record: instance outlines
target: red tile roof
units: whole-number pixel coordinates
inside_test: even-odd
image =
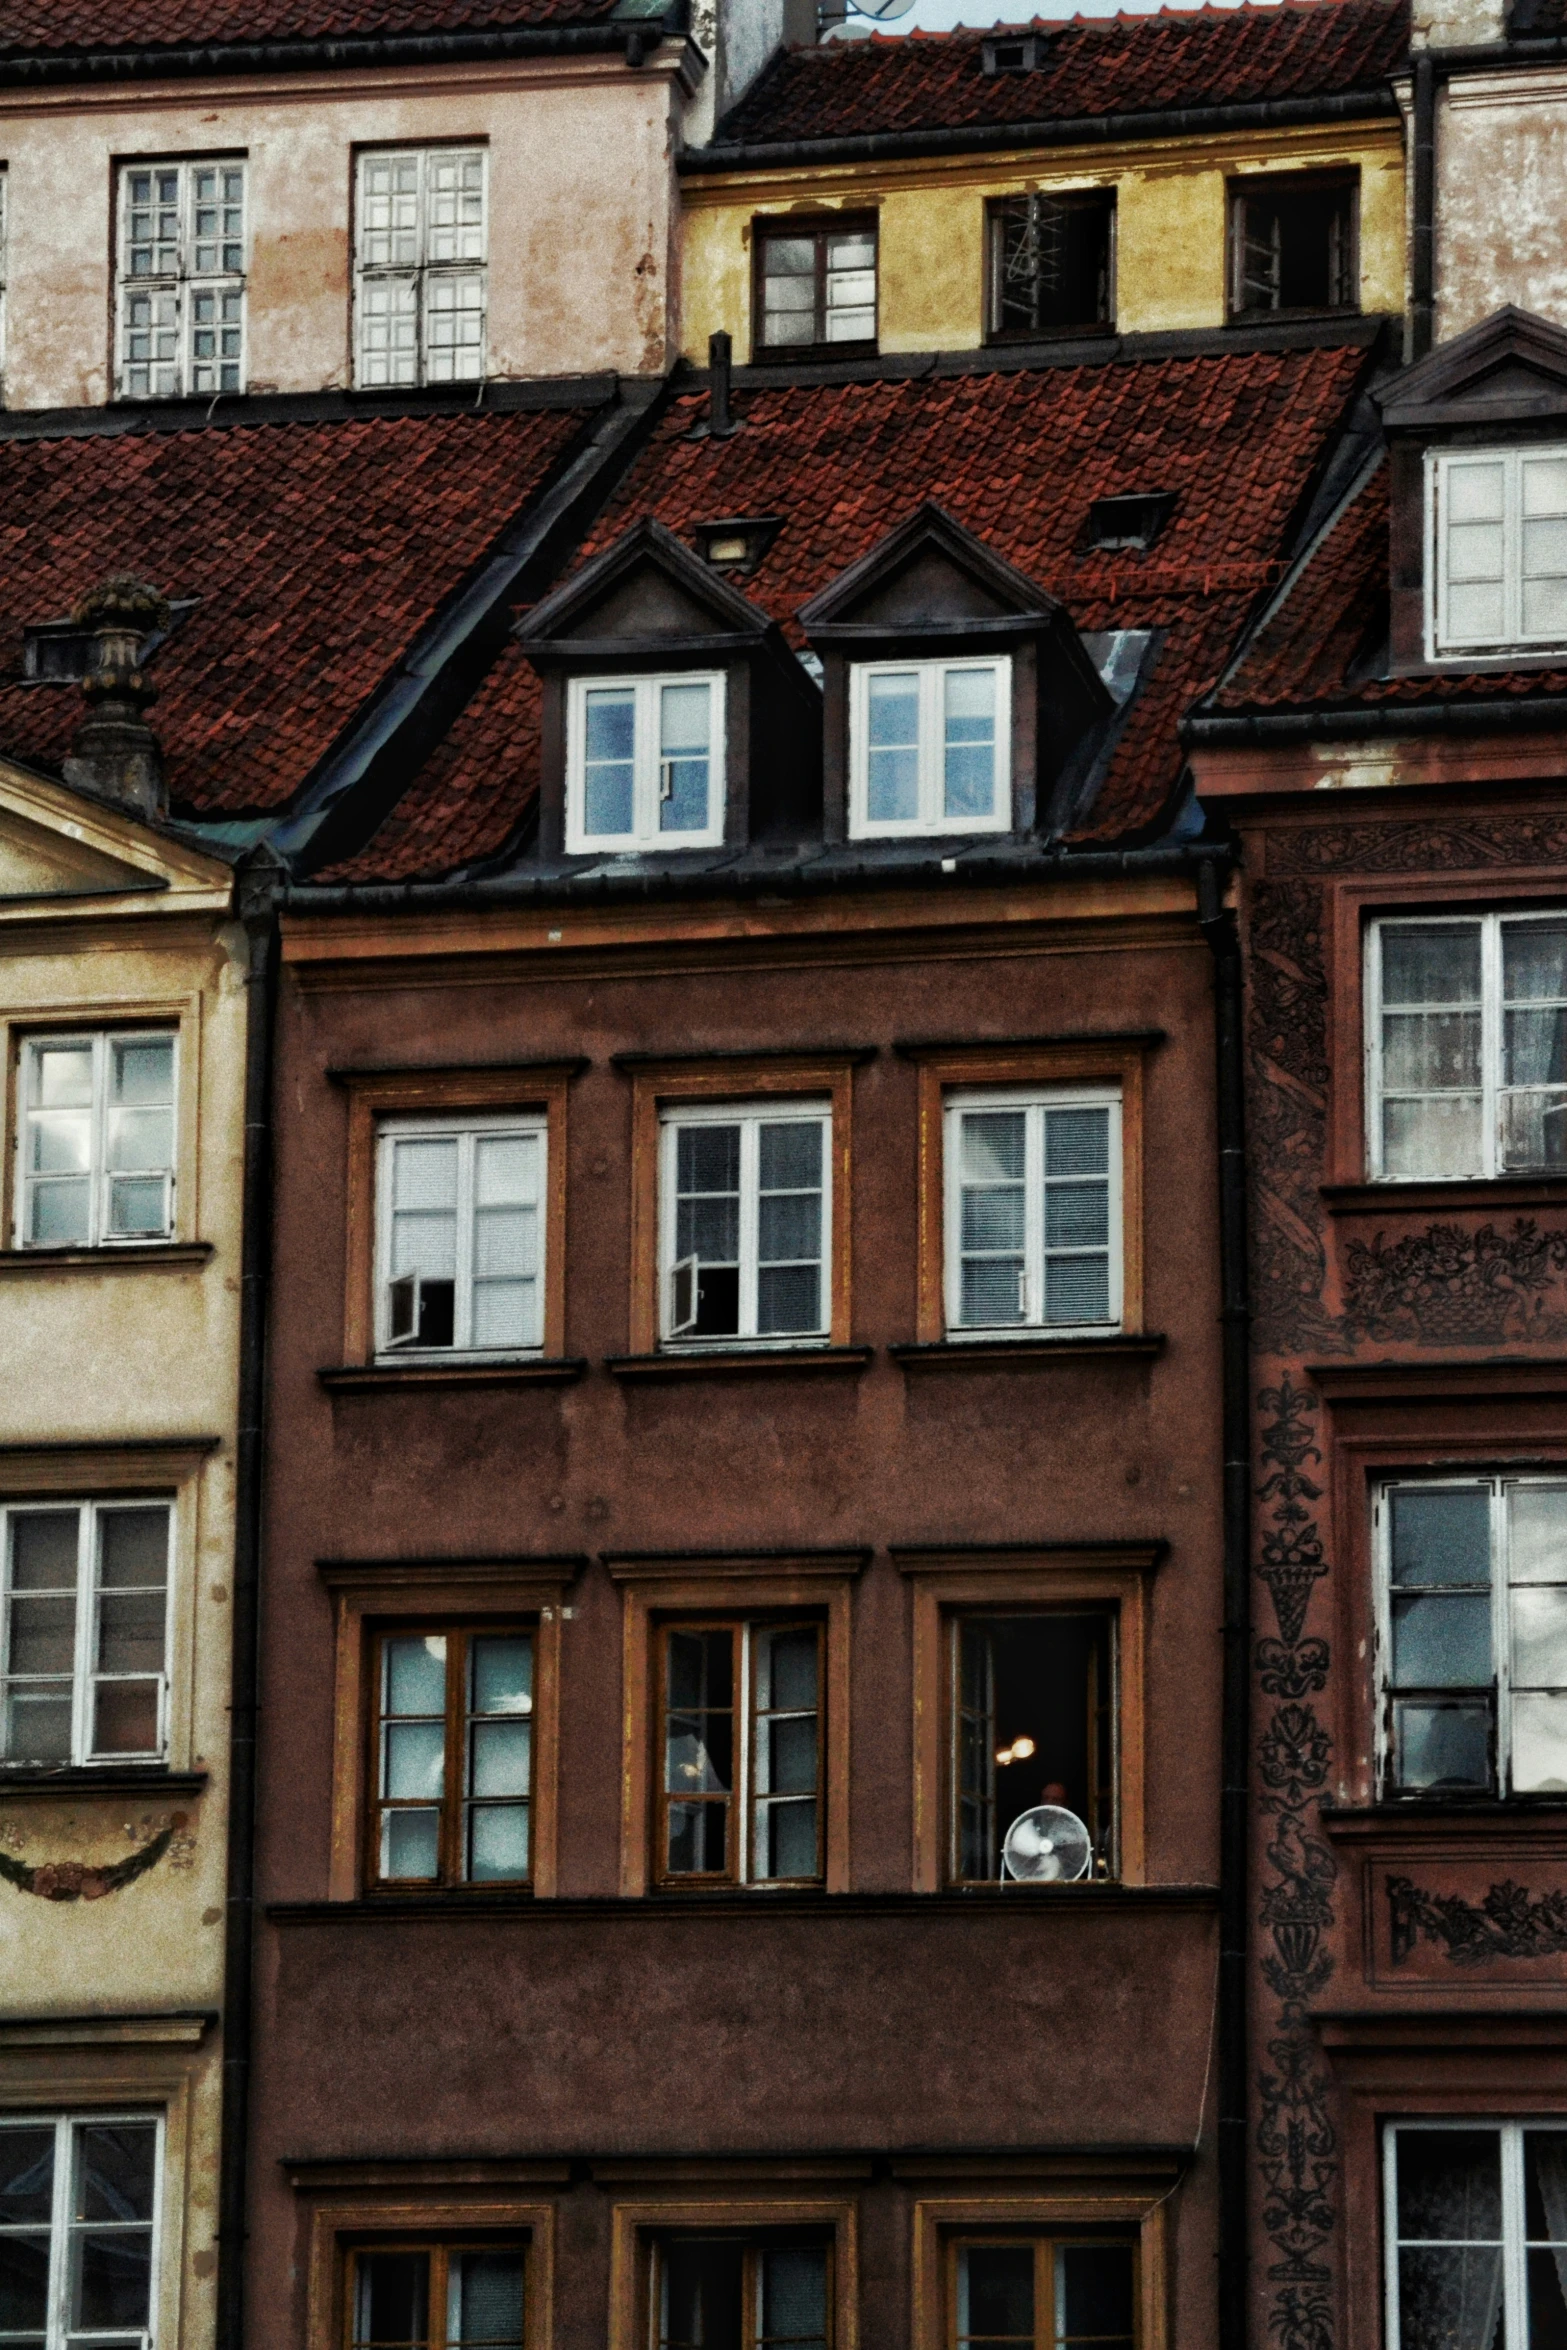
[[[84,706],[74,688],[21,684],[23,625],[61,618],[110,572],[131,570],[173,598],[201,598],[151,664],[160,695],[151,715],[164,743],[175,812],[216,813],[281,809],[428,621],[563,458],[584,421],[580,410],[444,413],[88,437],[0,439],[0,752],[57,770]]]
[[[0,16],[0,56],[105,49],[136,51],[177,46],[461,32],[604,22],[612,16],[618,0],[7,0]]]
[[[1153,15],[1078,19],[1039,26],[1047,38],[1044,57],[1031,73],[984,74],[981,33],[879,35],[782,53],[715,132],[715,146],[958,129],[1322,96],[1378,89],[1408,62],[1409,18],[1406,0],[1282,0],[1282,4],[1170,10]]]
[[[1357,666],[1370,666],[1385,654],[1388,616],[1389,544],[1389,473],[1383,461],[1337,515],[1279,601],[1264,617],[1210,705],[1217,714],[1287,708],[1393,705],[1567,695],[1567,671],[1534,667],[1515,671],[1479,670],[1393,678],[1356,676]]]
[[[1328,348],[766,390],[737,395],[741,430],[727,442],[686,437],[707,410],[700,393],[675,401],[581,552],[585,559],[650,514],[690,541],[700,520],[780,513],[785,527],[743,591],[803,643],[794,613],[929,496],[1030,577],[1065,600],[1081,630],[1155,629],[1167,631],[1154,673],[1135,703],[1084,837],[1125,838],[1157,823],[1183,767],[1175,720],[1211,685],[1260,591],[1277,577],[1280,540],[1365,361],[1361,348]],[[538,777],[538,689],[533,670],[511,647],[373,841],[337,877],[399,879],[438,874],[503,850],[526,814]],[[1091,500],[1129,490],[1175,491],[1179,503],[1150,554],[1075,551]]]

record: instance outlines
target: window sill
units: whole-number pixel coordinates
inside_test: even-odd
[[[1396,1208],[1413,1213],[1458,1210],[1471,1206],[1491,1211],[1567,1205],[1567,1175],[1483,1177],[1412,1181],[1387,1180],[1370,1183],[1323,1185],[1320,1192],[1330,1216],[1387,1212]]]
[[[215,1253],[211,1242],[110,1243],[89,1247],[0,1249],[0,1275],[147,1268],[187,1269],[207,1264]]]
[[[1328,321],[1347,321],[1360,318],[1363,314],[1361,305],[1357,302],[1338,304],[1264,308],[1228,312],[1226,327],[1242,329],[1319,320]]]
[[[316,1375],[321,1385],[330,1392],[365,1392],[389,1389],[504,1387],[522,1384],[567,1384],[581,1377],[587,1368],[586,1358],[535,1358],[485,1364],[412,1362],[322,1368]]]
[[[807,1347],[740,1347],[607,1358],[604,1367],[615,1377],[629,1380],[678,1379],[713,1375],[844,1372],[858,1372],[871,1361],[874,1350],[867,1346],[825,1346]]]
[[[107,1764],[103,1766],[0,1766],[0,1802],[100,1795],[122,1796],[137,1794],[193,1796],[203,1793],[209,1781],[206,1770],[176,1771],[161,1765]]]
[[[1213,1911],[1219,1899],[1217,1887],[1203,1884],[1134,1885],[1091,1881],[1082,1885],[984,1887],[884,1893],[738,1890],[621,1895],[536,1897],[529,1891],[459,1891],[387,1899],[379,1895],[340,1900],[273,1904],[265,1912],[271,1921],[286,1925],[367,1924],[413,1918],[454,1920],[495,1915],[538,1923],[667,1921],[681,1913],[704,1921],[718,1914],[757,1916],[774,1904],[793,1915],[841,1918],[949,1915],[973,1919],[982,1909],[998,1920],[1021,1909],[1020,1894],[1084,1911],[1131,1910]]]
[[[930,1343],[892,1345],[888,1355],[907,1371],[936,1370],[989,1370],[1014,1362],[1032,1368],[1053,1362],[1127,1358],[1151,1360],[1163,1352],[1166,1342],[1163,1334],[1117,1334],[1101,1337],[952,1340]]]
[[[759,342],[753,345],[750,363],[753,367],[805,365],[842,360],[876,358],[879,354],[878,340],[873,338],[805,345],[770,346]]]
[[[1337,1841],[1364,1841],[1430,1837],[1435,1844],[1447,1842],[1455,1828],[1488,1831],[1503,1828],[1516,1832],[1535,1830],[1554,1840],[1559,1839],[1567,1806],[1567,1793],[1520,1797],[1487,1797],[1471,1794],[1398,1796],[1363,1806],[1322,1806],[1321,1817],[1325,1832]]]

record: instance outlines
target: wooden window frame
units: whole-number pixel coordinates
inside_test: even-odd
[[[753,364],[784,364],[876,355],[879,345],[881,310],[881,258],[879,210],[813,211],[798,215],[759,215],[751,221],[752,267],[751,347]],[[822,340],[804,344],[769,344],[765,339],[765,247],[771,240],[809,236],[815,240],[815,326],[826,327],[826,268],[824,239],[830,235],[870,234],[874,247],[876,329],[870,338],[836,342]]]
[[[1109,1863],[1103,1874],[1083,1881],[1120,1881],[1118,1793],[1121,1775],[1119,1762],[1120,1678],[1118,1667],[1120,1640],[1120,1610],[1116,1604],[1077,1602],[1054,1608],[1018,1610],[972,1605],[948,1605],[941,1614],[944,1649],[941,1692],[944,1847],[944,1882],[951,1889],[985,1889],[1014,1879],[963,1876],[959,1864],[961,1842],[959,1757],[959,1646],[955,1635],[961,1625],[994,1618],[1009,1619],[1015,1614],[1075,1617],[1091,1611],[1110,1625],[1110,1741],[1109,1834],[1096,1844],[1095,1857]]]
[[[1034,2322],[1032,2350],[1056,2350],[1057,2337],[1053,2318],[1044,2314],[1055,2306],[1053,2258],[1057,2249],[1100,2240],[1081,2231],[1062,2230],[977,2230],[947,2233],[943,2243],[944,2342],[947,2350],[959,2350],[960,2337],[957,2319],[957,2285],[961,2252],[992,2246],[1032,2250],[1034,2270]],[[1140,2313],[1137,2306],[1137,2274],[1141,2245],[1134,2239],[1131,2245],[1134,2271],[1134,2341]]]
[[[917,1052],[918,1079],[917,1336],[920,1344],[964,1344],[993,1339],[998,1343],[1071,1344],[1076,1332],[1062,1325],[1058,1336],[1039,1326],[964,1334],[948,1329],[946,1314],[946,1215],[945,1116],[948,1094],[958,1091],[1086,1085],[1119,1086],[1121,1101],[1121,1313],[1117,1336],[1134,1338],[1144,1333],[1144,1067],[1147,1048],[1140,1043],[1083,1041],[1058,1044],[934,1048]]]
[[[1030,189],[987,199],[985,209],[986,267],[986,344],[992,346],[1023,345],[1113,334],[1116,330],[1116,272],[1118,217],[1118,186],[1113,183],[1088,187]],[[1106,301],[1104,317],[1090,322],[1018,328],[1002,326],[1002,268],[1008,205],[1034,201],[1036,197],[1051,200],[1068,209],[1102,212],[1107,218]]]
[[[652,1810],[650,1876],[659,1890],[753,1886],[766,1889],[817,1890],[824,1880],[825,1828],[827,1628],[821,1615],[806,1617],[787,1611],[781,1616],[749,1612],[695,1617],[665,1612],[650,1620],[650,1636],[656,1651],[649,1668],[653,1686],[653,1753],[650,1764]],[[749,1867],[742,1873],[741,1855],[753,1860],[755,1790],[752,1784],[757,1715],[754,1679],[746,1652],[758,1628],[776,1631],[812,1629],[817,1633],[817,1750],[816,1795],[819,1869],[811,1878],[760,1878]],[[735,1785],[726,1795],[732,1831],[726,1842],[731,1864],[722,1872],[676,1872],[667,1868],[667,1810],[671,1799],[661,1767],[669,1712],[666,1635],[671,1630],[731,1633],[732,1656],[739,1669],[732,1674]]]
[[[912,1584],[914,1718],[912,1879],[916,1890],[935,1892],[947,1887],[952,1792],[950,1756],[947,1625],[955,1614],[1069,1613],[1076,1605],[1117,1609],[1114,1813],[1119,1851],[1118,1884],[1134,1885],[1146,1882],[1145,1745],[1149,1584],[1163,1546],[1129,1544],[1117,1547],[916,1552],[894,1552],[894,1561]],[[1006,1898],[1073,1898],[1077,1886],[1007,1887]]]
[[[420,2165],[421,2175],[376,2193],[379,2180],[347,2183],[313,2200],[309,2230],[306,2350],[342,2350],[351,2339],[350,2284],[354,2255],[365,2251],[422,2249],[437,2238],[449,2246],[520,2243],[525,2249],[525,2342],[528,2350],[551,2350],[554,2318],[555,2203],[529,2199],[499,2183],[486,2193],[447,2190],[432,2166]],[[296,2187],[315,2184],[306,2176],[294,2178]],[[561,2166],[533,2165],[535,2171],[555,2170]]]
[[[632,1088],[632,1152],[630,1350],[634,1357],[693,1352],[689,1340],[664,1346],[661,1309],[661,1133],[664,1111],[686,1104],[734,1104],[738,1110],[765,1101],[825,1099],[830,1109],[830,1233],[823,1259],[830,1293],[827,1331],[806,1339],[781,1338],[707,1343],[711,1351],[723,1352],[726,1343],[757,1354],[849,1345],[852,1329],[850,1280],[852,1057],[848,1055],[787,1055],[726,1060],[682,1059],[637,1067]]]
[[[639,2200],[616,2203],[612,2214],[611,2287],[607,2350],[645,2350],[652,2340],[651,2299],[654,2253],[660,2238],[679,2234],[708,2235],[730,2233],[751,2237],[786,2229],[818,2229],[830,2240],[832,2350],[859,2350],[858,2207],[852,2198],[774,2198],[755,2193],[679,2200]]]
[[[378,1136],[382,1120],[538,1113],[546,1124],[546,1169],[543,1208],[543,1351],[515,1359],[559,1361],[565,1352],[565,1304],[567,1095],[578,1064],[551,1063],[532,1066],[406,1072],[346,1072],[341,1079],[348,1091],[344,1359],[346,1368],[376,1365],[377,1316],[375,1291]],[[444,1351],[435,1371],[448,1362],[453,1370],[496,1358]],[[408,1357],[409,1368],[430,1376],[432,1357],[426,1352]],[[398,1353],[387,1356],[384,1367],[393,1370],[404,1358]]]
[[[465,1701],[471,1641],[488,1637],[527,1637],[532,1645],[531,1674],[536,1679],[540,1625],[535,1619],[455,1621],[442,1616],[420,1624],[403,1620],[374,1623],[367,1628],[373,1652],[366,1679],[368,1740],[365,1770],[367,1817],[365,1832],[367,1890],[376,1893],[409,1893],[517,1891],[532,1883],[532,1824],[536,1810],[532,1745],[527,1798],[530,1867],[527,1875],[509,1879],[473,1879],[462,1874],[463,1815],[468,1801],[465,1792],[465,1746],[470,1718]],[[455,1655],[449,1647],[445,1662],[444,1785],[438,1833],[438,1875],[432,1879],[402,1879],[381,1877],[377,1865],[379,1819],[388,1801],[380,1791],[379,1729],[390,1718],[382,1711],[379,1684],[386,1641],[423,1634],[440,1636],[458,1645]]]
[[[852,1587],[865,1553],[801,1553],[790,1555],[732,1555],[708,1558],[605,1555],[608,1572],[622,1590],[624,1703],[620,1893],[628,1898],[654,1890],[682,1893],[687,1880],[659,1880],[653,1859],[662,1806],[657,1803],[659,1711],[652,1644],[659,1621],[688,1616],[693,1622],[729,1618],[825,1616],[825,1665],[820,1684],[822,1773],[819,1793],[822,1874],[814,1889],[831,1893],[849,1890],[849,1684]],[[765,1883],[734,1888],[762,1899],[787,1897],[792,1887]]]
[[[1127,2175],[1117,2177],[1120,2161],[1086,2167],[1080,2179],[1064,2176],[1045,2191],[1020,2192],[997,2182],[991,2193],[917,2197],[913,2214],[914,2266],[913,2350],[955,2350],[952,2297],[956,2270],[954,2251],[963,2241],[978,2238],[1069,2238],[1110,2226],[1135,2234],[1137,2242],[1136,2350],[1165,2350],[1170,2338],[1167,2215],[1173,2185],[1138,2176],[1131,2158],[1123,2158]]]
[[[389,2236],[343,2246],[343,2315],[342,2350],[355,2350],[357,2338],[354,2306],[357,2265],[361,2258],[403,2254],[422,2254],[430,2261],[428,2314],[425,2333],[432,2350],[447,2350],[445,2320],[437,2331],[434,2320],[449,2285],[449,2261],[454,2252],[515,2250],[521,2253],[523,2262],[524,2342],[531,2346],[529,2295],[530,2246],[525,2238],[512,2239],[456,2234],[444,2228]]]
[[[1293,172],[1240,173],[1227,178],[1225,234],[1225,317],[1230,326],[1251,326],[1280,320],[1352,317],[1361,313],[1360,197],[1361,185],[1359,166],[1345,168],[1309,169]],[[1248,199],[1260,195],[1287,196],[1308,193],[1346,192],[1348,204],[1346,275],[1354,290],[1349,301],[1330,305],[1246,309],[1239,298],[1244,293],[1243,209]]]
[[[438,1562],[322,1562],[318,1571],[332,1596],[335,1620],[335,1667],[329,1899],[347,1901],[365,1894],[390,1905],[411,1899],[470,1900],[489,1894],[553,1897],[558,1882],[559,1720],[563,1599],[580,1561],[464,1560],[455,1570]],[[374,1875],[370,1822],[375,1808],[373,1635],[430,1628],[434,1625],[483,1631],[528,1623],[534,1635],[534,1714],[530,1839],[531,1873],[528,1882],[386,1884]]]

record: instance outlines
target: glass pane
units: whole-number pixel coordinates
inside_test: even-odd
[[[469,1878],[476,1882],[525,1879],[529,1873],[530,1815],[526,1802],[475,1807],[470,1816]]]
[[[474,1797],[527,1796],[530,1786],[531,1724],[528,1720],[478,1720],[471,1730],[470,1791]]]
[[[1402,2241],[1501,2241],[1502,2205],[1500,2138],[1494,2129],[1471,2130],[1401,2130],[1396,2134],[1398,2235]]]
[[[987,669],[948,671],[944,681],[945,717],[944,740],[944,814],[949,818],[968,816],[987,817],[994,813],[996,776],[996,671]]]
[[[867,680],[867,818],[872,823],[912,822],[919,816],[918,760],[919,710],[919,677],[912,672],[870,674]]]
[[[486,1636],[475,1638],[470,1652],[472,1685],[471,1710],[478,1714],[528,1715],[532,1710],[532,1640],[523,1636]]]
[[[1477,921],[1441,924],[1387,925],[1381,930],[1382,968],[1382,996],[1384,1005],[1479,1004],[1481,988],[1481,924]]]
[[[1536,1585],[1515,1588],[1510,1599],[1512,1646],[1511,1676],[1515,1687],[1567,1687],[1567,1588]]]
[[[815,1121],[764,1123],[758,1129],[759,1181],[761,1191],[820,1191],[822,1180],[823,1125]]]
[[[1507,1489],[1510,1582],[1567,1582],[1567,1486],[1520,1484]]]
[[[104,1590],[135,1588],[162,1589],[167,1582],[170,1514],[164,1506],[103,1510],[98,1517],[99,1581]]]
[[[1536,1168],[1555,1170],[1567,1164],[1567,1091],[1534,1090],[1505,1094],[1500,1101],[1502,1165],[1508,1171]],[[1567,1016],[1546,1014],[1552,1031],[1547,1048],[1554,1059],[1559,1050],[1567,1050]],[[1513,1042],[1514,1014],[1506,1015],[1509,1046]]]
[[[767,1710],[813,1709],[817,1701],[818,1663],[818,1635],[814,1629],[758,1634],[756,1648],[758,1705]]]
[[[825,2345],[827,2333],[827,2261],[824,2249],[791,2248],[764,2251],[760,2260],[760,2344]]]
[[[1396,1783],[1410,1791],[1485,1790],[1491,1785],[1490,1706],[1484,1702],[1456,1703],[1398,1700],[1392,1709]]]
[[[1109,1188],[1104,1182],[1049,1184],[1045,1198],[1045,1241],[1047,1248],[1068,1247],[1106,1247],[1109,1237]]]
[[[958,2331],[960,2342],[1021,2342],[1033,2346],[1035,2314],[1035,2256],[1032,2244],[968,2246],[959,2255],[958,2297]]]
[[[1044,1280],[1044,1320],[1047,1325],[1104,1325],[1110,1320],[1108,1260],[1097,1257],[1051,1257],[1046,1262]]]
[[[677,2239],[663,2247],[660,2350],[743,2350],[749,2324],[742,2310],[745,2247],[733,2240],[682,2242]]]
[[[1527,1693],[1515,1695],[1512,1707],[1511,1786],[1517,1794],[1567,1791],[1567,1696]]]
[[[1022,1180],[1025,1168],[1026,1112],[967,1112],[961,1117],[962,1171],[965,1182]]]
[[[11,1586],[14,1591],[74,1591],[77,1583],[79,1514],[75,1509],[65,1510],[15,1512],[11,1519]]]
[[[1505,624],[1505,607],[1501,585],[1454,585],[1449,588],[1447,599],[1447,639],[1456,643],[1494,643],[1502,640]],[[1485,568],[1500,571],[1500,556],[1494,545],[1488,545],[1483,553],[1470,548],[1468,560],[1482,562]],[[1493,534],[1479,533],[1481,541],[1489,541]]]
[[[98,2329],[144,2326],[149,2312],[151,2265],[150,2230],[137,2229],[103,2234],[85,2231],[74,2239],[71,2320],[74,2327]]]
[[[959,1313],[961,1326],[978,1328],[1021,1324],[1026,1316],[1023,1258],[968,1259],[962,1264]]]
[[[762,1193],[758,1211],[758,1256],[763,1264],[805,1259],[814,1261],[819,1255],[821,1236],[821,1202],[819,1193]]]
[[[6,2340],[7,2350],[43,2350],[47,2308],[51,2240],[46,2233],[36,2236],[0,2235],[0,2339]],[[12,2335],[23,2334],[23,2340],[13,2345]]]
[[[633,793],[634,775],[635,697],[631,690],[592,690],[585,695],[585,738],[583,831],[588,836],[624,836],[632,833],[634,821]]]
[[[31,1595],[12,1598],[7,1661],[12,1674],[68,1674],[73,1667],[75,1643],[75,1598]]]
[[[1045,1117],[1045,1173],[1047,1178],[1107,1173],[1109,1165],[1109,1131],[1110,1111],[1106,1108],[1048,1110]]]
[[[36,2221],[48,2224],[52,2217],[55,2133],[52,2127],[25,2126],[0,2128],[0,2227]]]
[[[131,1172],[168,1168],[172,1158],[172,1112],[169,1108],[110,1108],[106,1164],[112,1170]]]
[[[1567,2350],[1567,2294],[1563,2294],[1567,2276],[1567,2248],[1559,2247],[1552,2250],[1532,2249],[1526,2253],[1526,2278],[1529,2350]]]
[[[542,1150],[540,1138],[533,1135],[479,1135],[475,1141],[475,1202],[479,1209],[530,1204],[537,1201]]]
[[[13,1761],[47,1762],[70,1761],[72,1704],[68,1688],[64,1694],[35,1694],[13,1688],[4,1700],[3,1749],[6,1759]]]
[[[1528,2241],[1567,2244],[1567,2135],[1555,2130],[1527,2130],[1523,2139],[1525,2191],[1525,2231]]]
[[[1490,1582],[1490,1492],[1485,1486],[1394,1490],[1388,1496],[1391,1524],[1391,1571],[1394,1584],[1423,1586],[1464,1585],[1485,1587]]]
[[[704,1803],[672,1801],[669,1805],[667,1869],[671,1875],[721,1873],[727,1867],[727,1802],[715,1799]]]
[[[1492,1677],[1490,1597],[1478,1594],[1394,1595],[1392,1616],[1393,1682],[1399,1688],[1478,1688]]]
[[[1567,578],[1530,576],[1549,567],[1559,570],[1567,565],[1567,525],[1560,523],[1539,523],[1524,525],[1524,557],[1527,568],[1521,592],[1521,625],[1525,636],[1560,636],[1567,628]]]
[[[821,1278],[819,1268],[813,1265],[762,1269],[758,1275],[757,1331],[760,1336],[809,1335],[824,1328],[821,1300]]]
[[[384,1712],[393,1715],[442,1715],[445,1706],[446,1640],[441,1634],[390,1639],[384,1644]]]
[[[130,1178],[115,1176],[109,1184],[107,1224],[109,1234],[116,1237],[157,1236],[165,1232],[168,1224],[168,1186],[163,1178]]]
[[[1383,1086],[1390,1091],[1431,1091],[1477,1089],[1481,1082],[1482,1025],[1479,1011],[1454,1012],[1386,1012],[1383,1019]]]
[[[1025,1199],[1021,1182],[1014,1186],[977,1187],[965,1184],[961,1202],[961,1243],[964,1253],[993,1250],[1022,1251],[1025,1229]]]
[[[96,1755],[154,1753],[160,1745],[160,1684],[156,1681],[142,1680],[126,1682],[101,1681],[96,1685],[93,1722],[93,1751]]]
[[[383,1814],[380,1874],[385,1878],[414,1881],[434,1881],[438,1874],[439,1815],[432,1810],[405,1810]]]
[[[523,2343],[524,2309],[524,2264],[521,2252],[469,2252],[452,2255],[450,2263],[448,2333],[452,2345],[490,2345],[496,2350],[512,2350]]]
[[[1525,1001],[1567,1001],[1567,924],[1557,921],[1514,921],[1501,924],[1504,998],[1510,1003]]]
[[[361,2253],[356,2261],[355,2350],[371,2345],[406,2346],[428,2343],[429,2257],[424,2253]]]
[[[36,1182],[29,1187],[28,1242],[39,1246],[58,1246],[85,1245],[90,1235],[89,1215],[90,1197],[87,1180]]]
[[[384,1731],[384,1795],[394,1799],[439,1798],[444,1789],[444,1723],[389,1723]]]
[[[663,686],[661,690],[660,793],[660,831],[667,832],[701,831],[709,827],[710,815],[711,689],[706,683]]]
[[[814,1713],[777,1718],[764,1725],[761,1739],[762,1751],[758,1759],[758,1782],[763,1791],[778,1794],[810,1793],[815,1790],[817,1767],[817,1725]]]
[[[1076,2245],[1060,2247],[1055,2256],[1058,2332],[1062,2344],[1091,2340],[1131,2343],[1134,2332],[1133,2251],[1129,2245]]]
[[[458,1141],[453,1137],[421,1139],[399,1138],[394,1141],[393,1202],[398,1210],[427,1211],[455,1211],[457,1188]]]
[[[164,1664],[165,1595],[161,1592],[104,1593],[99,1605],[97,1669],[103,1673],[160,1673]]]
[[[809,1879],[819,1875],[817,1827],[817,1806],[814,1798],[758,1804],[758,1858],[754,1866],[761,1879]]]
[[[1499,2350],[1502,2333],[1503,2254],[1500,2247],[1456,2249],[1426,2248],[1401,2250],[1399,2257],[1400,2350],[1479,2350]]]
[[[34,1056],[35,1083],[33,1099],[41,1107],[77,1108],[90,1107],[92,1100],[92,1049],[89,1043],[36,1046]]]
[[[29,1165],[33,1171],[50,1174],[66,1174],[84,1172],[91,1164],[91,1124],[88,1114],[50,1110],[34,1113],[30,1120]]]
[[[150,2122],[89,2126],[79,2131],[75,2218],[89,2221],[150,2222],[153,2214],[156,2153],[156,2127]]]

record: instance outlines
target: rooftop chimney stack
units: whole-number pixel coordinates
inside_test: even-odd
[[[123,804],[142,816],[161,817],[168,812],[161,743],[144,714],[157,692],[139,665],[142,644],[149,634],[169,627],[169,604],[159,591],[127,575],[116,575],[88,594],[72,611],[73,622],[93,634],[93,660],[81,688],[89,708],[75,735],[63,771],[66,782]]]
[[[731,375],[732,341],[728,332],[721,330],[710,334],[708,351],[710,384],[709,435],[713,438],[730,438],[736,429],[731,410]]]

